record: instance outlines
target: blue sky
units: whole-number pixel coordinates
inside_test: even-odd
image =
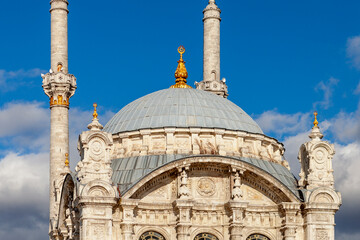
[[[222,11],[221,36],[221,77],[226,77],[229,88],[229,99],[241,107],[259,123],[265,133],[282,141],[287,149],[287,158],[295,175],[299,174],[296,155],[301,143],[305,141],[312,122],[311,112],[317,110],[325,137],[337,146],[337,155],[334,160],[335,176],[339,182],[337,187],[343,194],[344,205],[337,215],[337,239],[360,239],[360,224],[348,220],[360,218],[360,210],[351,210],[360,206],[360,179],[355,170],[360,168],[358,161],[360,153],[360,39],[359,16],[360,2],[353,0],[343,1],[327,0],[309,1],[260,0],[222,1],[218,0],[218,4]],[[91,119],[92,102],[98,102],[100,118],[103,124],[116,112],[128,103],[146,94],[169,87],[173,82],[178,59],[177,46],[184,45],[187,51],[184,56],[189,74],[188,84],[202,80],[202,11],[206,5],[206,1],[185,0],[181,1],[94,1],[70,1],[69,30],[69,71],[77,77],[78,89],[71,102],[70,122],[73,166],[78,158],[76,154],[76,138]],[[47,205],[47,173],[49,113],[48,100],[42,90],[40,73],[46,73],[50,67],[50,18],[48,1],[4,1],[0,10],[0,126],[0,179],[9,179],[0,184],[0,239],[20,239],[32,232],[34,239],[46,239]],[[13,236],[6,235],[5,229],[13,229]],[[29,201],[21,200],[26,192],[30,197]],[[35,229],[32,223],[36,220],[38,224]],[[10,184],[16,184],[16,188],[9,188]],[[33,186],[41,186],[41,191]],[[38,196],[32,196],[35,190]]]

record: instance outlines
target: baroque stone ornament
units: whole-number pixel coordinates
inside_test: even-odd
[[[78,145],[78,149],[81,155],[81,161],[77,165],[75,170],[78,172],[78,179],[83,183],[91,181],[91,179],[99,179],[103,180],[107,182],[111,182],[112,169],[111,168],[111,152],[113,141],[111,134],[101,131],[102,127],[98,120],[97,116],[96,108],[97,104],[94,104],[94,111],[93,118],[92,122],[88,125],[89,131],[84,132],[80,135]]]
[[[202,178],[198,181],[197,186],[197,192],[201,195],[207,197],[214,195],[216,191],[216,186],[214,182],[214,181],[209,178]]]
[[[323,136],[318,125],[317,114],[315,111],[315,117],[314,126],[309,136],[311,140],[301,146],[299,153],[298,158],[301,164],[301,171],[299,175],[300,176],[299,185],[308,189],[312,189],[323,186],[334,188],[334,181],[332,165],[332,159],[335,153],[334,145],[322,140]]]
[[[190,191],[187,185],[188,185],[188,177],[185,169],[183,169],[180,174],[180,183],[179,194],[179,198],[189,198],[190,196]]]
[[[316,240],[329,240],[329,234],[328,234],[327,230],[319,229],[316,231]]]
[[[69,100],[74,94],[77,87],[76,83],[76,79],[74,75],[70,74],[66,74],[61,71],[55,73],[53,72],[42,75],[43,81],[43,87],[45,94],[49,97],[50,101],[50,107],[57,106],[62,106],[69,107]]]
[[[240,176],[239,171],[236,171],[234,178],[234,186],[232,192],[232,196],[233,200],[240,200],[243,196],[243,194],[241,188],[241,180]]]

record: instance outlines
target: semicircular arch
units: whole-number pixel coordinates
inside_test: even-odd
[[[140,228],[137,232],[137,234],[135,234],[135,238],[133,239],[139,240],[141,236],[147,232],[156,232],[160,234],[167,240],[171,239],[170,236],[170,234],[164,229],[158,226],[152,226],[150,227],[148,226]]]
[[[195,230],[191,233],[190,237],[191,235],[190,239],[196,239],[194,238],[200,234],[204,233],[205,234],[210,234],[214,236],[219,240],[225,239],[223,237],[223,236],[220,231],[216,230],[217,229],[207,228],[199,228]]]
[[[272,200],[277,203],[284,202],[298,202],[302,200],[283,183],[269,173],[256,166],[244,161],[230,157],[218,156],[193,156],[191,157],[182,158],[171,162],[149,173],[137,182],[123,194],[123,198],[137,198],[140,194],[140,192],[155,184],[151,182],[156,180],[156,178],[166,178],[165,174],[169,176],[173,173],[178,171],[177,169],[195,164],[206,164],[213,163],[221,165],[225,165],[231,168],[235,168],[242,169],[250,175],[258,177],[262,181],[252,181],[251,184],[255,184],[254,188],[268,188],[268,194],[272,195]]]

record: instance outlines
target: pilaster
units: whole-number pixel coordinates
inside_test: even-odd
[[[174,135],[175,131],[175,128],[165,128],[166,140],[166,154],[174,154],[175,139]]]
[[[78,201],[78,205],[81,213],[80,218],[80,240],[97,239],[108,240],[112,240],[112,236],[113,208],[116,204],[117,200],[114,196],[93,196],[83,196],[79,197]]]
[[[135,209],[138,205],[138,201],[136,200],[129,199],[125,199],[121,202],[122,214],[123,214],[121,224],[120,223],[123,238],[121,239],[126,240],[133,240],[134,234],[134,225],[136,224],[134,214]]]
[[[179,199],[174,202],[174,207],[177,211],[178,218],[176,226],[177,240],[189,240],[190,238],[190,232],[189,230],[192,224],[191,223],[191,211],[193,207],[194,203],[192,200],[186,199]]]
[[[243,232],[244,226],[245,212],[249,202],[245,202],[237,200],[232,200],[228,202],[227,206],[229,209],[231,214],[230,219],[230,223],[229,227],[230,231],[230,240],[242,240],[244,239]]]
[[[298,203],[295,203],[285,202],[280,205],[280,207],[282,210],[284,215],[284,219],[283,224],[281,229],[283,233],[283,239],[286,240],[296,240],[296,234],[298,226],[297,220],[297,216],[300,211],[300,206],[302,206]]]

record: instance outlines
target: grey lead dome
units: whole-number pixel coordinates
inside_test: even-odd
[[[167,127],[191,127],[216,128],[234,130],[239,130],[254,133],[263,134],[262,130],[252,118],[239,107],[230,101],[224,98],[211,93],[200,90],[192,89],[184,89],[176,88],[162,90],[149,94],[134,101],[127,105],[116,114],[105,126],[104,131],[111,133],[127,132],[142,129],[151,129]]]

